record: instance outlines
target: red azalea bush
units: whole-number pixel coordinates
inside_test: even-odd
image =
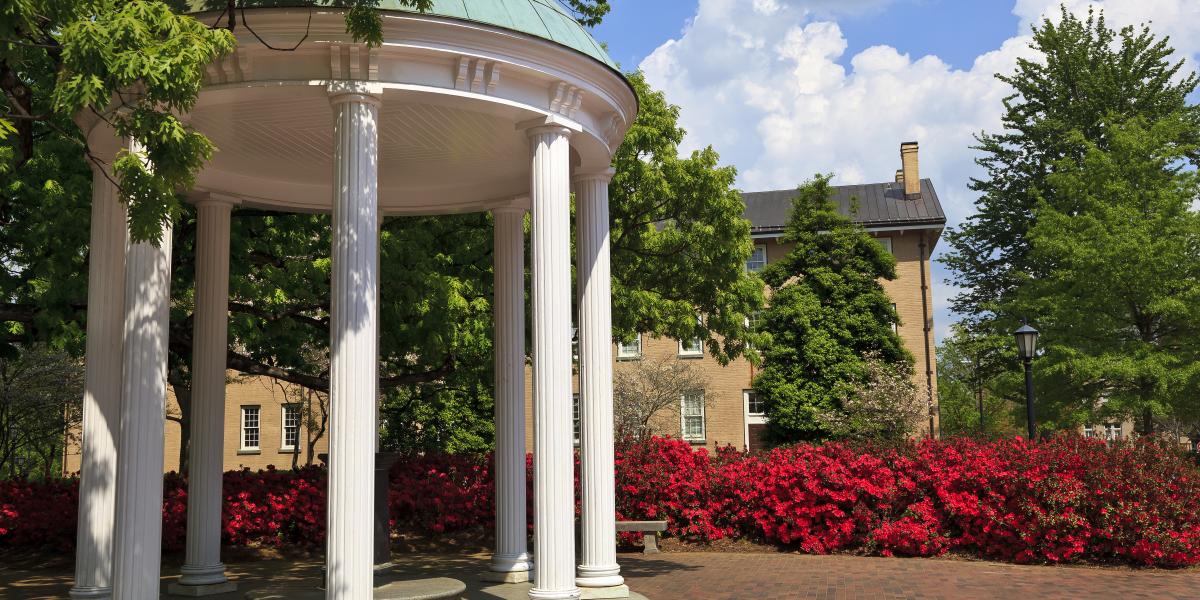
[[[1020,439],[985,442],[970,440],[924,441],[892,447],[800,444],[753,455],[723,448],[714,454],[667,437],[618,445],[616,456],[617,518],[629,520],[667,520],[669,535],[696,542],[735,538],[774,543],[814,553],[849,551],[911,556],[936,556],[952,550],[1014,562],[1115,562],[1147,566],[1178,567],[1200,563],[1200,474],[1194,464],[1172,449],[1150,443],[1112,444],[1072,436],[1034,443]],[[434,535],[473,528],[490,529],[494,523],[494,481],[490,455],[422,455],[403,458],[392,467],[389,494],[393,530]],[[223,539],[226,544],[320,548],[324,541],[326,476],[324,469],[312,467],[294,471],[226,472]],[[68,552],[75,543],[77,480],[0,482],[0,547],[34,547]],[[181,550],[186,529],[186,483],[173,473],[164,479],[163,544],[167,550]],[[531,477],[526,482],[530,507],[533,499]]]

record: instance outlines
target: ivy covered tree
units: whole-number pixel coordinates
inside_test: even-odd
[[[895,279],[895,259],[858,224],[838,211],[827,176],[820,175],[798,187],[782,240],[795,246],[785,257],[766,267],[761,273],[770,290],[768,305],[757,321],[757,329],[770,337],[763,351],[763,367],[753,384],[764,404],[772,437],[778,442],[819,439],[832,435],[827,416],[843,410],[842,402],[870,383],[868,356],[904,372],[911,372],[912,358],[893,329],[899,319],[879,279]]]

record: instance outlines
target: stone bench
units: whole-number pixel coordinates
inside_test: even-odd
[[[643,532],[644,554],[652,554],[660,552],[657,543],[657,533],[667,530],[667,521],[616,521],[616,532]]]

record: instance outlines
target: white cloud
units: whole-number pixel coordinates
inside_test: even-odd
[[[681,123],[689,132],[682,151],[713,144],[726,163],[739,167],[739,185],[746,190],[791,188],[816,173],[833,172],[838,183],[853,183],[888,180],[899,165],[899,143],[910,139],[921,142],[921,175],[934,181],[951,223],[956,224],[971,212],[974,195],[967,187],[970,176],[978,174],[971,148],[974,133],[999,130],[1002,98],[1010,91],[993,74],[1012,71],[1019,56],[1028,56],[1029,26],[1045,15],[1056,17],[1060,0],[1016,0],[1013,11],[1023,22],[1000,47],[977,57],[970,69],[954,69],[936,56],[912,57],[888,46],[872,46],[850,58],[848,71],[839,63],[848,45],[836,21],[840,14],[882,8],[889,0],[700,0],[697,14],[679,38],[663,44],[640,64],[649,82],[682,108]],[[1169,35],[1182,56],[1195,56],[1200,50],[1200,0],[1066,0],[1070,10],[1083,14],[1090,3],[1103,8],[1111,26],[1151,22],[1157,33]],[[938,331],[951,320],[943,298],[938,298]]]

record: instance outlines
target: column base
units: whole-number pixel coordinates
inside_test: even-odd
[[[77,587],[69,590],[68,594],[71,599],[76,600],[110,600],[112,597],[112,587]]]
[[[489,570],[480,574],[480,580],[485,582],[506,583],[526,583],[534,580],[534,573],[532,570],[514,571],[493,571]]]
[[[623,585],[624,581],[623,577],[619,575],[609,575],[600,577],[594,576],[577,576],[575,584],[581,588],[603,588]]]
[[[579,588],[574,588],[566,590],[546,590],[534,588],[529,591],[529,596],[530,600],[579,600],[581,597],[581,592]]]
[[[169,584],[167,589],[168,595],[190,597],[199,597],[230,593],[238,591],[236,582],[228,581],[218,583],[190,585],[191,584],[173,583]]]
[[[581,599],[599,599],[626,598],[630,598],[630,591],[627,585],[622,584],[608,587],[581,587]]]

